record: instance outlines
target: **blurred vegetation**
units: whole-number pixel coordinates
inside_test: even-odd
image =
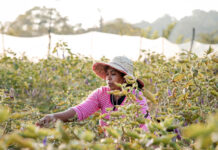
[[[183,43],[184,41],[184,37],[185,36],[181,35],[177,37],[179,38],[176,39],[176,43],[179,44]]]
[[[146,119],[138,112],[140,108],[135,101],[136,97],[141,97],[137,91],[133,94],[131,90],[138,85],[132,78],[127,81],[133,83],[133,87],[127,87],[120,85],[123,89],[121,93],[116,93],[127,95],[128,104],[118,108],[118,111],[106,110],[112,115],[109,121],[103,115],[97,112],[84,121],[65,123],[59,122],[50,125],[50,128],[39,128],[34,125],[37,120],[45,114],[61,111],[80,103],[94,90],[99,87],[105,85],[105,82],[96,76],[90,68],[95,61],[91,58],[73,54],[67,48],[67,43],[58,43],[53,52],[57,57],[64,49],[67,53],[63,58],[59,58],[50,56],[48,59],[42,59],[34,63],[29,60],[25,56],[21,58],[16,58],[14,53],[8,53],[0,58],[0,145],[0,149],[35,149],[39,150],[44,149],[96,149],[119,149],[123,150],[160,149],[210,149],[214,150],[218,148],[218,121],[217,116],[218,104],[217,100],[218,92],[218,84],[217,73],[218,59],[216,55],[212,55],[213,49],[206,50],[203,58],[199,58],[195,55],[184,51],[178,59],[172,58],[168,60],[161,55],[142,50],[139,60],[134,62],[136,76],[144,81],[145,87],[142,92],[148,101],[151,119]],[[98,122],[99,119],[107,120],[108,126],[102,129]],[[149,130],[146,132],[139,128],[139,125],[146,123]],[[101,61],[109,61],[104,56]]]
[[[215,31],[211,33],[202,33],[201,32],[200,37],[199,41],[203,43],[216,44],[218,43],[218,30],[216,31]]]
[[[169,24],[166,29],[163,30],[162,36],[166,38],[167,39],[169,39],[169,37],[173,30],[176,25],[176,22],[172,22],[174,23]]]
[[[74,28],[72,25],[68,24],[68,20],[67,17],[65,17],[61,16],[59,12],[56,9],[43,7],[42,8],[38,7],[34,7],[23,14],[18,16],[15,21],[11,22],[8,28],[6,33],[10,35],[19,36],[29,37],[34,36],[40,36],[46,34],[48,34],[49,31],[56,34],[73,34],[74,32]]]
[[[107,24],[103,25],[102,30],[103,32],[110,33],[118,34],[123,35],[139,35],[137,36],[141,35],[141,33],[145,30],[143,30],[139,28],[134,27],[130,24],[125,22],[121,19],[116,19],[116,20],[110,23],[105,23]]]
[[[214,11],[206,12],[199,10],[195,10],[191,16],[185,17],[180,20],[177,20],[169,15],[165,15],[159,18],[152,23],[147,22],[143,21],[139,23],[134,24],[126,23],[123,19],[119,18],[113,21],[109,22],[104,22],[104,18],[101,16],[99,19],[99,27],[93,27],[86,29],[83,28],[81,23],[70,25],[67,17],[63,17],[57,10],[53,8],[39,7],[35,7],[18,16],[13,22],[0,23],[1,33],[16,36],[21,36],[28,37],[39,36],[44,35],[49,33],[62,34],[79,34],[94,31],[123,35],[138,36],[151,39],[155,39],[161,36],[166,38],[174,42],[178,43],[182,43],[191,39],[192,32],[192,28],[195,27],[196,31],[196,40],[205,43],[210,44],[214,44],[218,43],[218,33],[217,29],[218,23],[218,12]]]

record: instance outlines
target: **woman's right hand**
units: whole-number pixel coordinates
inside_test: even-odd
[[[45,116],[36,123],[36,126],[43,127],[48,127],[50,122],[56,122],[57,118],[55,118],[54,114],[49,114]]]

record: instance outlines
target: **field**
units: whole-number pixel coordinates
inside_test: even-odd
[[[55,124],[51,124],[48,128],[40,128],[35,126],[36,121],[46,114],[61,111],[80,103],[95,89],[106,84],[92,72],[92,64],[96,61],[91,58],[73,54],[68,51],[69,54],[62,59],[53,57],[42,59],[37,62],[31,62],[25,57],[19,58],[13,57],[1,56],[0,61],[0,149],[34,149],[38,150],[49,149],[81,149],[108,150],[106,149],[134,150],[149,149],[147,150],[160,149],[205,149],[218,150],[218,103],[217,99],[218,95],[218,61],[217,56],[212,56],[213,49],[205,50],[204,58],[198,58],[196,55],[186,52],[178,59],[173,58],[166,60],[164,56],[144,51],[138,60],[134,62],[135,68],[135,75],[145,82],[144,96],[148,99],[151,117],[151,120],[146,119],[142,116],[136,117],[135,113],[140,109],[135,103],[135,96],[131,93],[127,93],[128,99],[133,104],[126,106],[120,107],[118,112],[112,112],[112,119],[107,121],[109,125],[105,129],[99,126],[98,120],[104,117],[98,112],[82,122],[75,122],[63,123],[59,121]],[[149,131],[146,132],[137,126],[142,123],[146,123],[148,127]],[[63,49],[64,44],[59,46],[52,52],[56,53]],[[109,61],[104,56],[101,61]],[[104,136],[104,130],[109,134]],[[125,114],[126,118],[119,118]],[[122,90],[126,90],[124,86]]]

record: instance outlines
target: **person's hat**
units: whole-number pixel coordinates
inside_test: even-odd
[[[97,75],[100,77],[105,80],[106,78],[106,70],[105,68],[109,66],[110,67],[119,71],[134,78],[135,80],[135,77],[133,75],[133,69],[134,71],[133,63],[130,59],[124,56],[116,56],[118,57],[114,57],[111,62],[107,63],[101,62],[96,62],[93,66],[93,70],[96,74]],[[141,88],[144,87],[144,83],[141,80],[137,79],[138,83],[139,83]]]

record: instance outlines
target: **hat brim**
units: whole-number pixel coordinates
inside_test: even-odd
[[[93,65],[93,68],[92,68],[96,75],[105,80],[106,80],[106,67],[110,67],[118,71],[127,75],[127,72],[123,71],[124,70],[120,67],[116,65],[111,64],[107,63],[97,62]],[[143,80],[142,82],[140,79],[137,79],[138,84],[140,84],[139,87],[143,88],[144,86]],[[132,76],[134,75],[129,75]]]

